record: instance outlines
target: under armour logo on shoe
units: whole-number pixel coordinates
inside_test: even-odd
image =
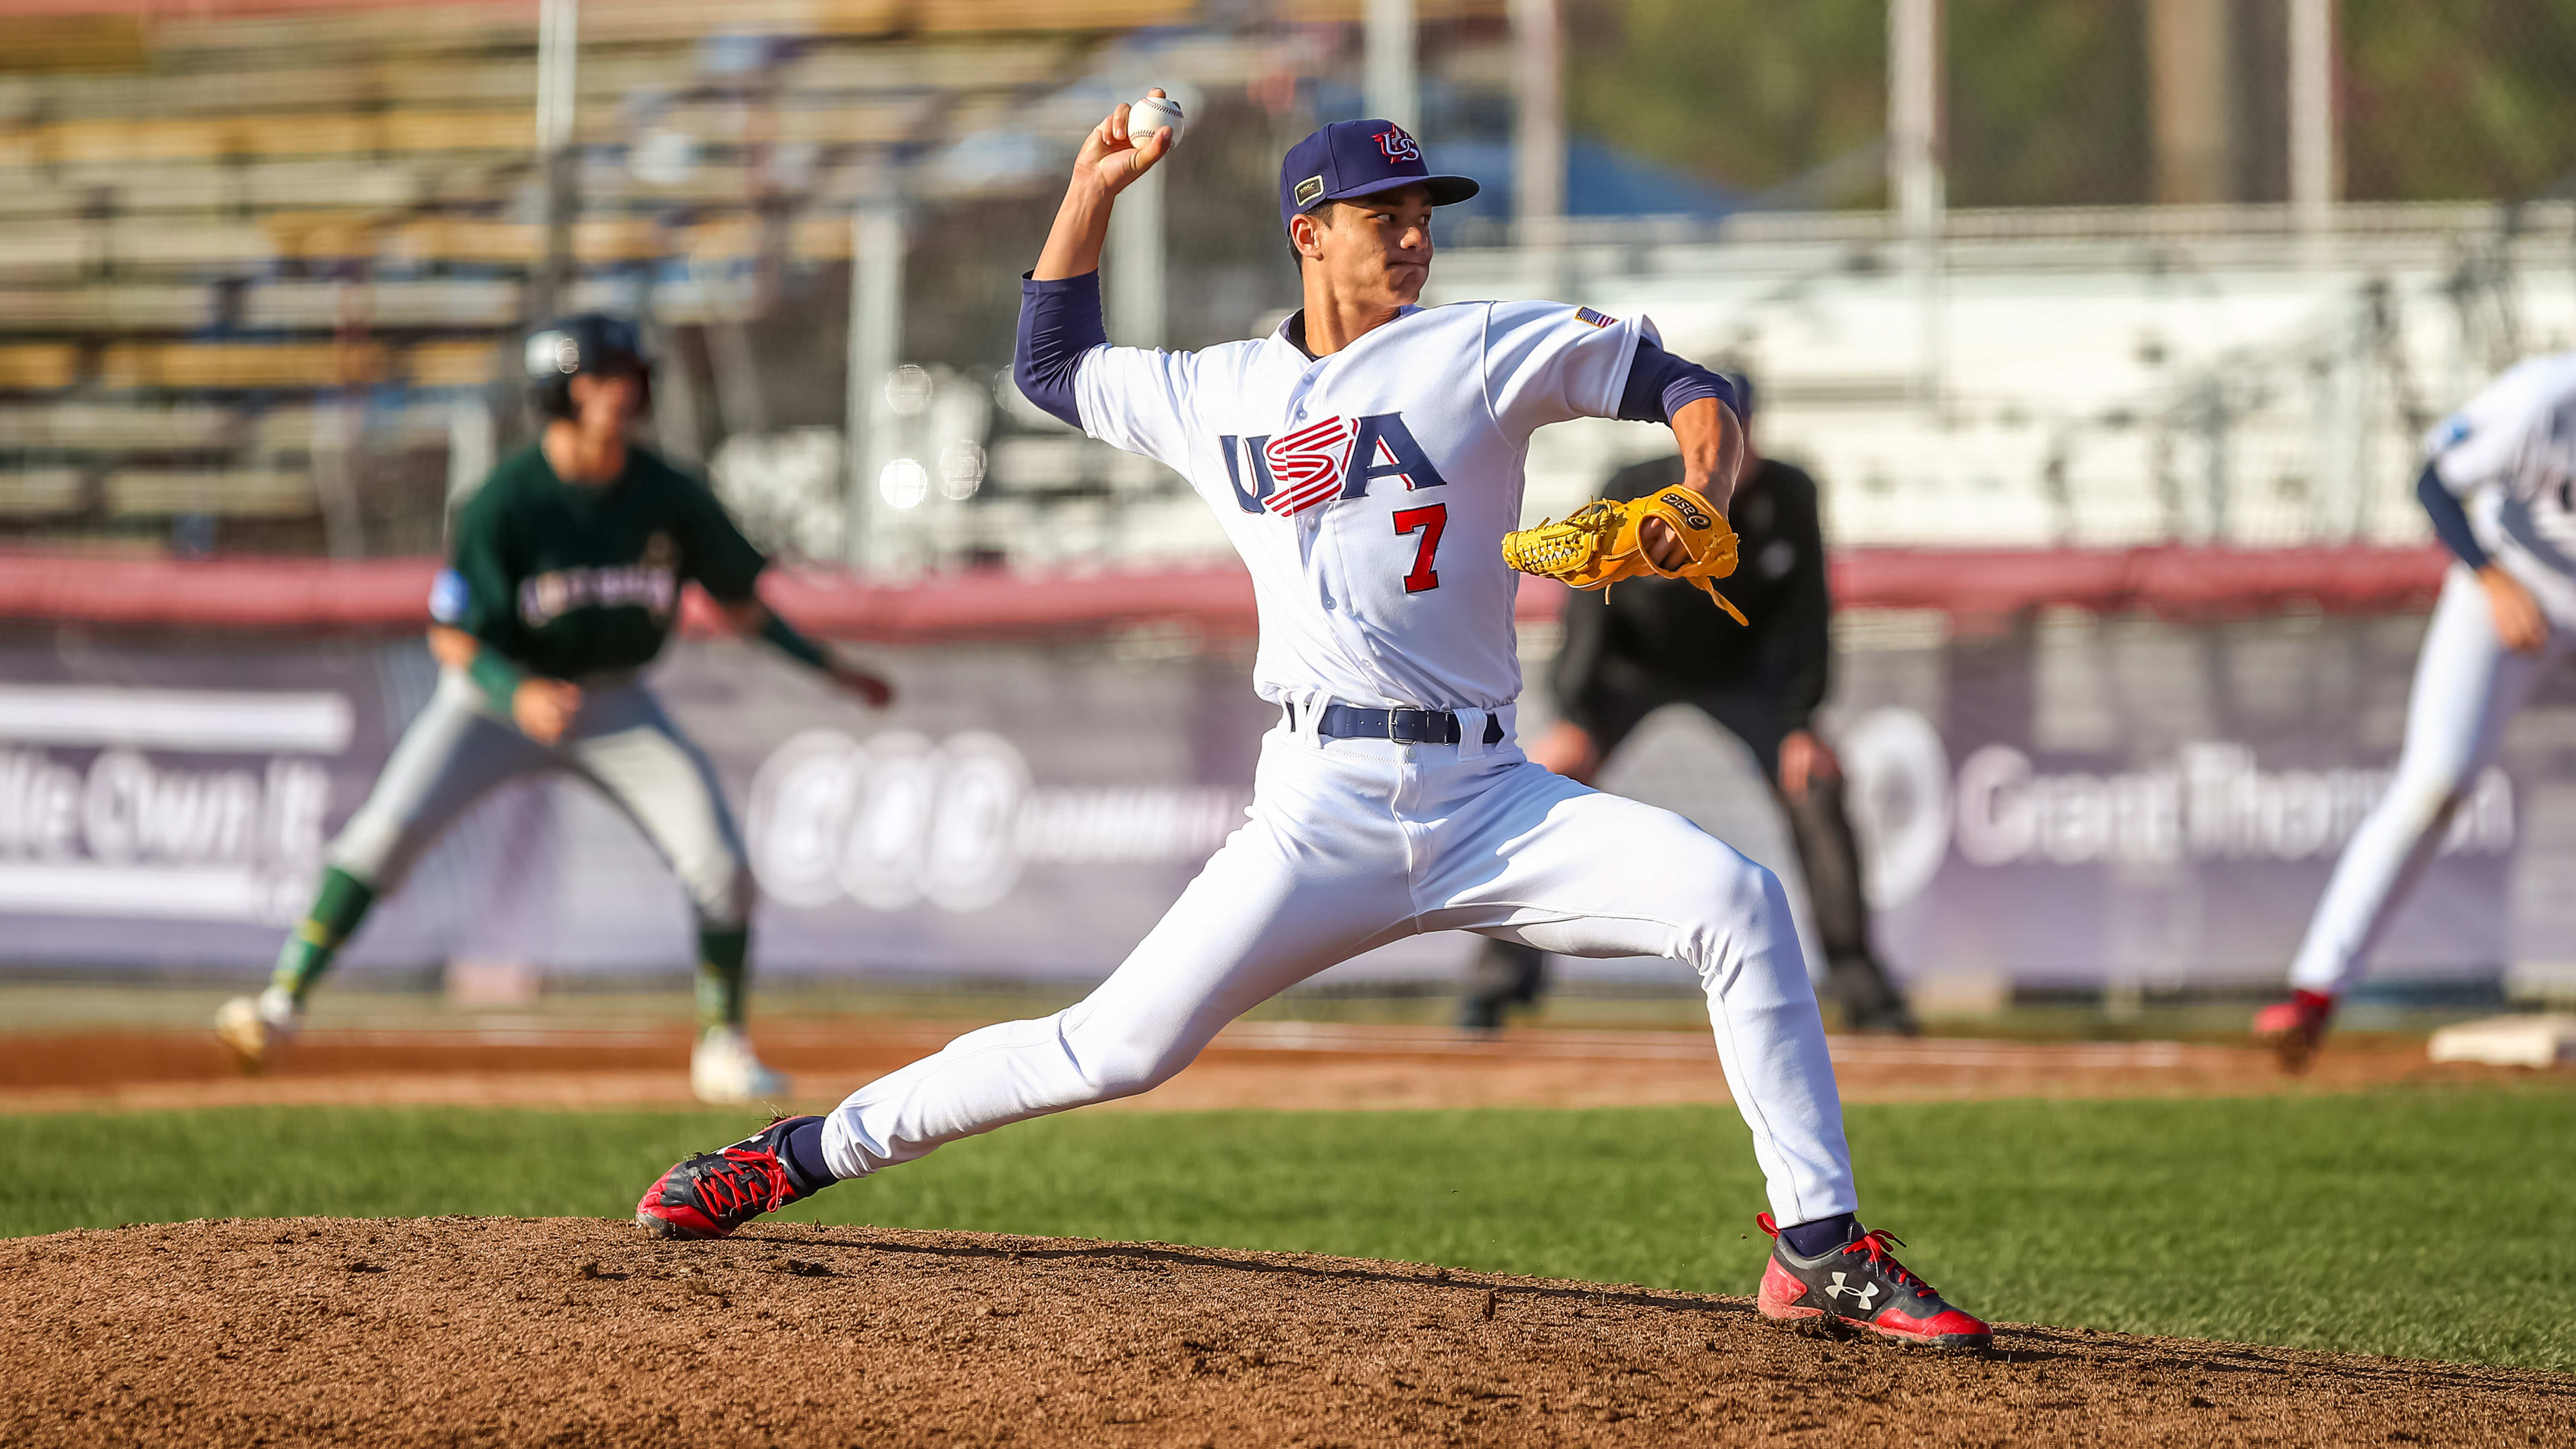
[[[1848,1295],[1855,1299],[1859,1308],[1865,1311],[1870,1309],[1880,1289],[1875,1283],[1855,1287],[1847,1283],[1845,1273],[1838,1271],[1832,1274],[1832,1284],[1825,1289],[1828,1297],[1837,1298]]]

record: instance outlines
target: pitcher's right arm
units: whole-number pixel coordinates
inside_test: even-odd
[[[1038,281],[1053,281],[1098,271],[1115,196],[1161,161],[1173,146],[1174,134],[1168,125],[1139,142],[1127,132],[1129,105],[1123,102],[1091,132],[1079,150],[1067,192],[1031,278]],[[1159,98],[1165,93],[1158,87],[1148,93]]]

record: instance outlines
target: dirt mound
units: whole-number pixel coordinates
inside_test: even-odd
[[[443,1218],[423,1220],[228,1220],[0,1241],[0,1303],[13,1330],[0,1425],[2,1444],[424,1444],[1153,1445],[1759,1442],[1810,1434],[1833,1443],[2566,1443],[2576,1434],[2576,1377],[2014,1326],[1990,1356],[1940,1357],[1789,1333],[1759,1319],[1748,1301],[1314,1257],[1066,1240],[768,1224],[725,1244],[661,1245],[622,1222]]]

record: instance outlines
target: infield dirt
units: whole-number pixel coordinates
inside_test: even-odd
[[[1444,1271],[1403,1264],[1154,1245],[769,1224],[722,1244],[664,1244],[616,1221],[446,1219],[203,1221],[0,1241],[0,1307],[15,1330],[0,1405],[0,1444],[344,1444],[1225,1445],[1816,1443],[1851,1444],[2544,1444],[2576,1441],[2576,1376],[2006,1325],[1991,1355],[1940,1356],[1794,1333],[1759,1319],[1746,1299]]]
[[[206,1030],[12,1033],[0,1058],[0,1112],[323,1104],[579,1107],[687,1106],[689,1031],[679,1023],[597,1030],[499,1020],[467,1029],[314,1030],[265,1078],[241,1078]],[[1240,1022],[1228,1027],[1193,1065],[1159,1089],[1108,1109],[1407,1109],[1500,1106],[1566,1107],[1723,1104],[1729,1099],[1707,1031],[1511,1031],[1488,1037],[1439,1028]],[[2420,1040],[2343,1036],[2306,1077],[2285,1077],[2268,1053],[2248,1046],[2170,1042],[2067,1042],[1837,1036],[1829,1039],[1844,1100],[1858,1102],[2050,1097],[2226,1096],[2346,1090],[2406,1083],[2481,1083],[2513,1078],[2513,1070],[2427,1063]],[[862,1018],[762,1022],[757,1034],[765,1058],[796,1075],[799,1103],[821,1110],[872,1078],[930,1053],[978,1023]]]

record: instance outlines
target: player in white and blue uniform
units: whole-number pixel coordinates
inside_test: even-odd
[[[1675,814],[1595,791],[1530,763],[1514,741],[1516,584],[1499,543],[1519,523],[1527,446],[1538,427],[1581,416],[1668,422],[1682,447],[1685,483],[1723,505],[1742,455],[1741,429],[1720,379],[1661,350],[1651,325],[1545,301],[1416,306],[1430,264],[1432,208],[1474,195],[1474,181],[1430,173],[1412,136],[1385,120],[1329,125],[1289,151],[1280,182],[1281,221],[1299,258],[1305,307],[1270,336],[1185,354],[1106,346],[1096,274],[1113,197],[1169,149],[1170,132],[1130,140],[1124,106],[1093,132],[1024,298],[1017,380],[1032,399],[1097,437],[1180,472],[1210,505],[1251,572],[1262,622],[1254,685],[1282,714],[1263,745],[1250,816],[1119,969],[1086,1000],[1052,1017],[987,1027],[854,1093],[827,1117],[789,1120],[728,1149],[677,1164],[639,1202],[639,1222],[665,1236],[714,1236],[839,1178],[862,1177],[1010,1122],[1148,1090],[1186,1066],[1224,1024],[1277,993],[1367,949],[1426,931],[1468,930],[1578,956],[1661,955],[1691,966],[1704,984],[1720,1060],[1767,1180],[1775,1252],[1760,1287],[1763,1310],[1779,1318],[1837,1317],[1895,1339],[1957,1348],[1988,1342],[1986,1325],[1940,1300],[1860,1225],[1832,1067],[1785,896],[1773,875]]]
[[[2368,957],[2431,860],[2476,779],[2494,760],[2505,727],[2538,679],[2576,649],[2576,352],[2528,359],[2499,377],[2465,407],[2432,430],[2416,492],[2454,556],[2428,629],[2411,691],[2405,740],[2394,779],[2345,848],[2290,972],[2294,996],[2259,1013],[2254,1028],[2294,1071],[2305,1067],[2323,1036],[2337,1002],[2366,967]]]

